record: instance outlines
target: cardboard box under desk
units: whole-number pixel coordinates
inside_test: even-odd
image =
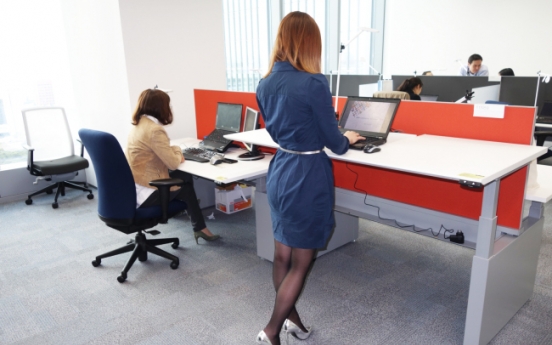
[[[229,186],[223,187],[215,186],[215,201],[216,209],[227,214],[231,214],[242,210],[247,209],[252,207],[252,187],[244,187],[237,184],[234,184]]]

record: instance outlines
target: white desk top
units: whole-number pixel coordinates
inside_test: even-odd
[[[263,159],[251,161],[239,161],[233,164],[223,163],[215,165],[208,163],[202,163],[188,160],[181,164],[178,169],[200,177],[212,180],[218,183],[229,183],[241,180],[250,179],[266,175],[268,171],[268,167],[273,155],[267,153]],[[200,140],[192,138],[184,138],[171,141],[171,145],[178,145],[182,148],[189,147],[198,147]],[[231,148],[224,154],[226,158],[237,159],[238,156],[246,151],[242,149],[235,148]]]
[[[531,186],[527,189],[525,198],[526,200],[535,201],[543,203],[546,203],[552,199],[552,166],[540,165],[537,164],[537,180],[538,186]]]
[[[348,162],[367,165],[456,181],[463,180],[478,182],[485,185],[515,170],[524,166],[534,159],[546,152],[546,148],[534,146],[502,143],[496,142],[427,135],[416,136],[399,133],[390,133],[388,142],[382,146],[381,152],[370,154],[366,154],[361,151],[350,150],[345,154],[340,156],[327,151],[331,158]],[[239,133],[226,136],[227,138],[269,147],[279,147],[272,140],[265,129]]]

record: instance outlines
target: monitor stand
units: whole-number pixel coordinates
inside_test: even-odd
[[[238,156],[238,160],[249,161],[262,159],[264,158],[264,154],[261,152],[257,150],[253,150],[245,153]]]

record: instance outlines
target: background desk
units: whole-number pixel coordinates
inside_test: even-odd
[[[545,152],[545,148],[526,145],[498,143],[496,142],[423,135],[416,137],[409,137],[385,144],[380,153],[369,155],[352,152],[333,158],[380,167],[389,170],[396,170],[439,178],[457,181],[464,180],[480,183],[484,186],[482,209],[478,224],[475,255],[473,261],[465,333],[464,344],[487,344],[532,295],[543,224],[543,218],[530,217],[521,223],[519,236],[497,233],[497,218],[496,214],[500,181],[509,174],[528,165],[531,161]],[[259,145],[275,145],[266,131],[260,130],[227,136],[235,140],[249,142]],[[349,211],[351,215],[362,214],[362,209],[367,206],[352,202]],[[336,206],[340,201],[336,195]],[[458,188],[463,188],[459,183]]]

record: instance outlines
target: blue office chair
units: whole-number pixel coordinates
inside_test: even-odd
[[[159,234],[157,230],[144,231],[155,226],[159,223],[166,223],[167,219],[183,211],[187,207],[184,202],[177,200],[169,201],[170,187],[184,183],[179,179],[163,179],[151,181],[149,185],[157,187],[160,193],[161,205],[136,209],[136,186],[130,168],[119,143],[114,136],[108,133],[87,129],[80,129],[79,135],[91,159],[96,175],[99,199],[98,204],[98,211],[100,219],[108,226],[126,234],[137,233],[134,240],[122,247],[98,256],[91,262],[94,267],[101,265],[101,259],[132,251],[132,254],[117,279],[121,283],[126,280],[128,272],[137,258],[141,261],[146,261],[148,252],[171,260],[170,268],[175,269],[179,266],[179,258],[160,249],[156,246],[173,242],[172,248],[176,249],[179,244],[179,238],[171,238],[148,240],[143,232],[147,232],[154,235]]]

